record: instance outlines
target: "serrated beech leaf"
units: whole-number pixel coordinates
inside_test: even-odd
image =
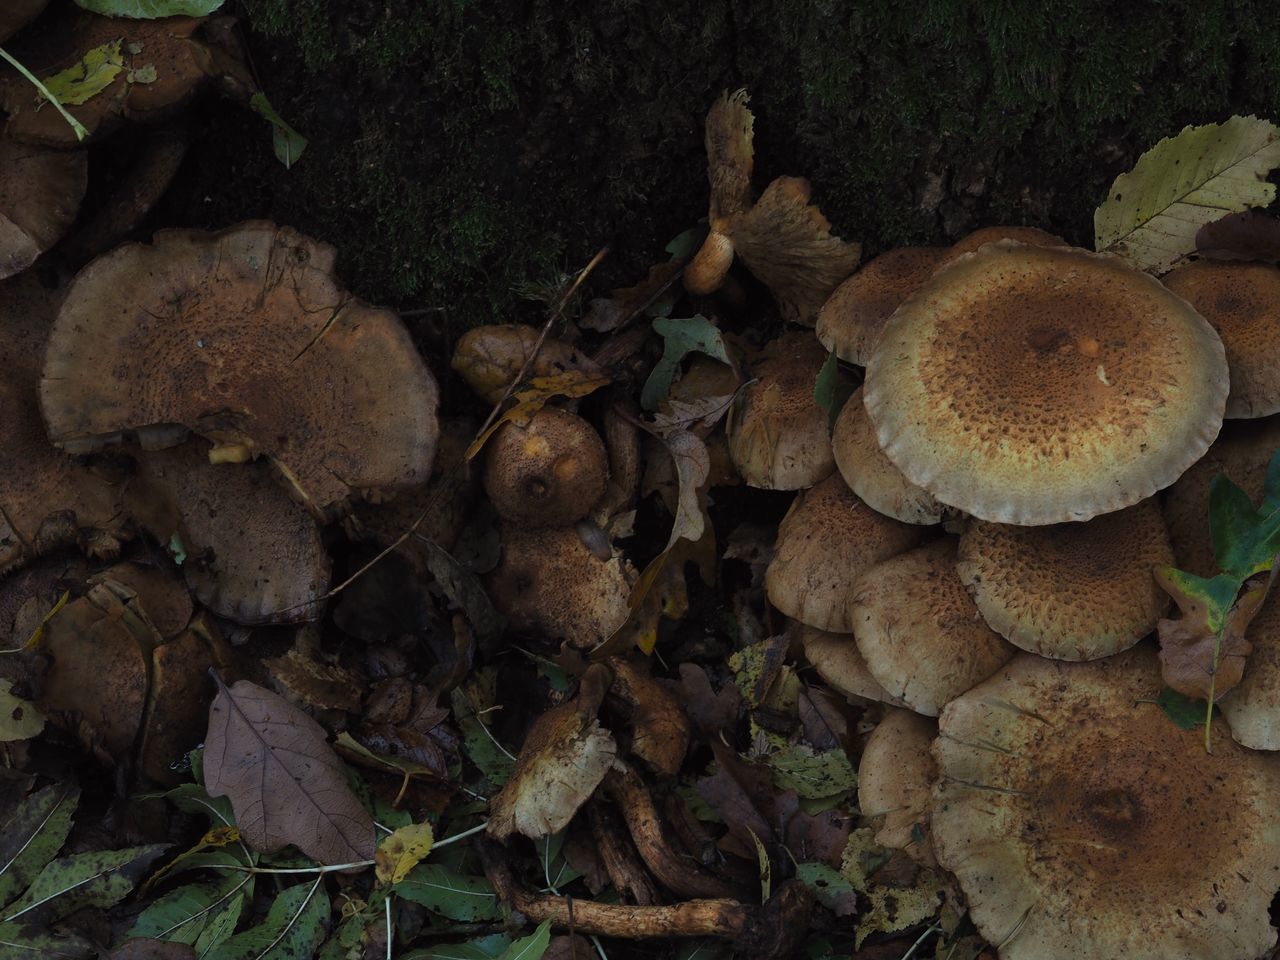
[[[291,843],[317,862],[328,865],[373,859],[375,844],[373,820],[348,785],[343,764],[328,743],[325,732],[316,721],[274,693],[242,679],[229,688],[222,684],[211,706],[203,762],[206,790],[211,797],[227,796],[231,802],[242,838],[260,852],[273,852]]]

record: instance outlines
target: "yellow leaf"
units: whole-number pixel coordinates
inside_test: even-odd
[[[45,718],[34,704],[20,698],[11,692],[12,684],[11,680],[0,680],[0,742],[7,742],[31,739],[39,734],[44,728]]]
[[[81,105],[108,88],[124,68],[121,39],[117,39],[87,51],[82,59],[70,67],[43,79],[44,85],[57,100],[64,105]]]
[[[375,872],[378,880],[384,883],[399,883],[431,850],[434,840],[433,832],[430,823],[413,824],[397,829],[381,843],[375,854]]]
[[[46,614],[23,646],[23,650],[32,650],[42,641],[46,626],[51,619],[66,605],[70,598],[70,591],[65,591],[54,605]]]
[[[524,387],[514,392],[513,397],[515,404],[505,412],[478,437],[473,441],[466,452],[466,460],[472,460],[496,430],[505,423],[510,421],[522,426],[527,425],[533,416],[553,397],[560,396],[571,398],[583,397],[608,384],[611,380],[606,376],[571,369],[557,375],[530,378]]]
[[[201,840],[201,845],[205,847],[220,847],[240,841],[240,832],[236,826],[219,826],[208,831]]]

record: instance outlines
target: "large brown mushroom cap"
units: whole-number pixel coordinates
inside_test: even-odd
[[[74,281],[51,332],[40,395],[51,440],[71,452],[95,451],[126,432],[160,425],[185,427],[217,443],[219,460],[267,455],[300,499],[321,515],[354,493],[423,482],[429,475],[437,434],[437,386],[395,313],[367,306],[339,287],[333,277],[334,248],[262,220],[214,233],[181,230],[158,232],[152,245],[128,244],[92,262]]]
[[[986,244],[1008,240],[1032,246],[1048,247],[1065,246],[1066,242],[1063,238],[1034,227],[1002,225],[996,225],[977,229],[954,243],[945,253],[942,259],[942,263],[950,263],[967,253],[974,252]]]
[[[1174,564],[1174,556],[1161,511],[1153,500],[1078,524],[1020,527],[974,521],[960,538],[957,569],[988,625],[1018,647],[1053,659],[1088,660],[1119,653],[1150,633],[1169,606],[1169,596],[1157,585],[1151,572],[1157,567]]]
[[[573,413],[553,407],[543,407],[524,426],[508,420],[487,443],[483,485],[497,512],[506,520],[530,526],[568,526],[585,516],[605,492],[608,476],[608,458],[602,439],[590,423]]]
[[[869,568],[857,582],[853,598],[853,631],[859,649],[872,675],[891,695],[901,699],[917,712],[933,717],[951,700],[993,673],[1017,652],[985,623],[956,573],[956,539],[945,537]]]
[[[24,270],[62,237],[74,220],[87,187],[87,160],[84,151],[58,151],[23,145],[0,139],[0,279]]]
[[[1184,298],[1215,328],[1223,342],[1230,371],[1230,390],[1225,415],[1229,418],[1256,418],[1280,412],[1280,351],[1276,336],[1280,326],[1280,267],[1265,263],[1200,260],[1175,269],[1163,278],[1167,287]]]
[[[48,4],[49,0],[5,0],[4,4],[0,6],[0,43],[4,42],[35,18]]]
[[[765,582],[769,601],[785,615],[821,630],[842,633],[852,632],[853,585],[864,571],[921,543],[928,531],[891,519],[871,509],[851,492],[838,474],[833,474],[809,490],[799,493],[781,524],[774,555],[766,571]]]
[[[1277,942],[1267,910],[1280,881],[1280,769],[1271,758],[1237,747],[1217,720],[1213,754],[1205,752],[1201,730],[1177,729],[1154,702],[1162,684],[1154,654],[1142,647],[1119,656],[1075,665],[1022,654],[994,677],[946,706],[934,748],[941,780],[935,794],[932,821],[934,847],[940,864],[957,875],[979,933],[999,947],[1002,960],[1071,960],[1124,957],[1133,960],[1214,960],[1261,957]]]
[[[936,775],[936,765],[929,748],[938,732],[935,720],[904,709],[890,709],[867,740],[858,768],[858,805],[864,817],[884,818],[875,836],[875,842],[883,847],[902,850],[922,865],[935,866],[936,862],[929,836],[928,814],[932,806],[932,790]]]
[[[1033,247],[1006,241],[988,245],[939,272],[893,315],[868,365],[863,397],[885,453],[909,479],[942,502],[989,521],[1030,525],[1085,519],[1129,506],[1170,484],[1205,452],[1220,428],[1228,387],[1225,353],[1216,333],[1190,306],[1151,277],[1111,257],[1071,248]]]

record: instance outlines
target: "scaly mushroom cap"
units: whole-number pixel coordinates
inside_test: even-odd
[[[806,657],[823,680],[834,689],[855,703],[866,701],[881,702],[900,707],[906,707],[906,703],[888,693],[870,673],[852,635],[827,632],[800,623],[799,636]]]
[[[87,187],[87,160],[84,151],[55,151],[15,143],[0,138],[0,279],[11,276],[24,270],[62,237],[74,220]]]
[[[161,568],[130,562],[117,563],[104,571],[86,579],[89,587],[111,580],[133,592],[161,637],[167,640],[177,636],[190,623],[194,610],[193,598],[182,580],[171,568]]]
[[[48,4],[49,0],[6,0],[0,10],[0,43],[3,43],[38,16]]]
[[[498,513],[506,520],[528,526],[570,526],[586,515],[605,492],[608,476],[608,457],[602,440],[591,424],[575,414],[554,407],[545,407],[534,414],[526,426],[507,421],[488,442],[483,482],[486,492]]]
[[[853,632],[859,649],[873,677],[892,695],[903,699],[915,712],[935,717],[945,704],[975,685],[1008,661],[1017,651],[985,623],[956,573],[956,539],[945,537],[872,567],[859,578],[853,592]]]
[[[948,252],[944,247],[905,247],[886,252],[872,260],[837,287],[819,311],[815,331],[820,342],[841,359],[859,365],[865,365],[879,339],[887,320],[918,286],[929,278]]]
[[[1022,654],[994,677],[946,706],[934,748],[940,774],[932,815],[934,849],[942,866],[956,874],[979,932],[999,949],[1002,960],[1071,960],[1124,957],[1128,960],[1211,960],[1259,958],[1277,942],[1267,910],[1280,881],[1280,769],[1271,758],[1237,747],[1217,720],[1213,754],[1205,752],[1202,731],[1177,729],[1153,701],[1162,687],[1155,655],[1144,647],[1115,657],[1076,665]]]
[[[322,597],[330,585],[331,565],[312,516],[274,481],[266,464],[210,464],[207,444],[194,440],[175,448],[138,453],[138,473],[128,490],[129,513],[163,546],[179,549],[186,555],[181,564],[188,584],[201,603],[220,616],[245,624],[302,622],[318,619],[323,611]]]
[[[903,850],[916,861],[927,867],[937,866],[929,835],[929,813],[933,805],[932,790],[936,775],[936,765],[929,748],[937,735],[937,725],[934,720],[904,709],[890,709],[868,738],[858,768],[858,804],[863,816],[884,819],[874,838],[881,847]]]
[[[321,516],[355,493],[418,483],[428,478],[437,437],[437,386],[396,314],[368,306],[337,286],[332,274],[335,250],[287,228],[256,220],[216,233],[180,230],[159,232],[151,245],[128,244],[94,261],[75,278],[50,335],[40,397],[51,440],[71,453],[98,450],[125,432],[162,425],[185,427],[217,443],[219,460],[267,455],[299,498]]]
[[[968,253],[975,251],[986,244],[1008,240],[1032,246],[1044,247],[1067,246],[1066,241],[1060,237],[1034,227],[999,225],[978,229],[960,239],[944,252],[942,263],[949,263]]]
[[[1244,746],[1257,750],[1280,751],[1280,594],[1274,589],[1248,627],[1247,638],[1253,647],[1246,661],[1242,680],[1216,702],[1230,726],[1233,738]]]
[[[1043,248],[1003,241],[964,256],[934,276],[893,315],[868,365],[863,398],[885,452],[910,480],[948,505],[993,522],[1033,525],[1085,519],[1131,505],[1166,486],[1203,455],[1220,428],[1228,387],[1226,358],[1216,333],[1191,307],[1152,278],[1117,259],[1072,248]]]
[[[1093,519],[1085,523],[1022,527],[974,521],[960,538],[957,571],[989,626],[1018,647],[1051,659],[1090,660],[1119,653],[1150,633],[1169,607],[1169,598],[1152,577],[1154,567],[1174,564],[1174,554],[1161,512],[1152,499],[1128,509]]]
[[[852,586],[864,571],[921,543],[929,532],[921,527],[904,524],[872,510],[852,493],[838,474],[833,474],[809,490],[799,493],[780,526],[774,556],[766,571],[765,582],[769,601],[785,615],[821,630],[842,633],[852,632]]]
[[[519,324],[474,326],[459,338],[450,365],[484,401],[491,404],[497,403],[530,356],[539,338],[539,331],[531,326]],[[601,367],[571,344],[549,338],[544,341],[527,374],[529,378],[561,375],[570,369],[590,373],[601,373]]]
[[[1175,269],[1162,279],[1168,288],[1185,299],[1215,328],[1223,342],[1230,371],[1230,390],[1225,415],[1229,418],[1257,418],[1280,412],[1280,350],[1277,346],[1276,333],[1280,326],[1280,268],[1264,263],[1201,260]]]
[[[756,381],[743,389],[730,414],[728,426],[729,450],[735,467],[749,486],[767,489],[791,490],[808,488],[830,474],[834,467],[826,414],[813,398],[813,385],[827,355],[809,332],[787,332],[766,346],[749,370]]]
[[[840,474],[853,492],[876,511],[906,523],[929,525],[939,522],[954,512],[939,502],[924,489],[911,483],[883,452],[862,399],[860,386],[848,399],[837,418],[832,435],[833,456]]]

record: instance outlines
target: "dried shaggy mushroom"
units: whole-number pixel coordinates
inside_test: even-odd
[[[510,324],[473,327],[461,336],[457,344],[451,363],[452,367],[486,403],[497,403],[533,352],[539,336],[539,331],[527,325]],[[529,378],[554,376],[573,370],[594,374],[602,373],[598,364],[569,344],[550,338],[544,341],[527,374]]]
[[[127,491],[128,512],[160,543],[183,555],[182,567],[188,584],[201,603],[220,616],[245,624],[298,622],[318,619],[323,610],[322,598],[328,588],[332,566],[312,516],[274,481],[266,464],[211,464],[206,443],[194,440],[175,448],[139,453],[137,474]]]
[[[826,683],[847,698],[855,702],[865,701],[880,702],[904,708],[906,703],[888,693],[871,674],[852,635],[826,632],[801,624],[799,635],[805,656]]]
[[[813,384],[826,357],[819,343],[807,332],[789,332],[768,344],[751,365],[750,375],[756,380],[744,388],[730,413],[728,425],[729,449],[734,465],[749,486],[767,489],[790,490],[808,488],[830,474],[834,467],[826,414],[813,398]]]
[[[957,875],[978,932],[999,948],[1001,960],[1076,960],[1087,957],[1145,960],[1243,960],[1266,954],[1277,941],[1267,911],[1280,881],[1280,811],[1273,800],[1280,789],[1280,769],[1271,758],[1238,747],[1220,730],[1211,755],[1204,750],[1202,731],[1177,729],[1153,702],[1162,685],[1155,655],[1144,647],[1115,657],[1087,663],[1062,663],[1022,654],[991,679],[950,703],[942,714],[934,751],[940,774],[932,815],[933,843],[940,864]]]
[[[857,645],[873,677],[891,695],[903,699],[915,712],[935,717],[945,704],[992,674],[1017,651],[985,623],[956,572],[956,539],[945,537],[872,567],[861,576],[853,590],[853,631]]]
[[[1155,567],[1174,564],[1174,554],[1161,512],[1152,499],[1127,509],[1079,523],[1027,528],[974,521],[960,538],[957,570],[988,625],[1018,647],[1051,659],[1088,660],[1109,656],[1130,647],[1152,631],[1169,606],[1169,596],[1156,584],[1152,572]]]
[[[494,605],[509,618],[511,628],[562,638],[577,648],[595,647],[627,620],[634,569],[619,553],[608,560],[600,560],[582,541],[574,528],[527,529],[506,524],[502,529],[502,555],[499,565],[485,578]]]
[[[840,474],[853,492],[876,511],[906,523],[927,525],[937,523],[954,513],[922,488],[912,484],[882,451],[862,398],[860,386],[848,399],[837,418],[832,435],[833,456]]]
[[[876,844],[886,848],[903,850],[921,865],[933,867],[936,863],[929,835],[928,817],[932,806],[932,790],[936,775],[936,765],[930,750],[937,733],[937,723],[932,719],[904,709],[890,709],[867,740],[858,768],[858,805],[864,817],[884,819],[874,837]]]
[[[48,4],[49,0],[6,0],[0,8],[0,43],[3,43],[38,16]]]
[[[733,242],[723,233],[732,217],[739,215],[749,208],[754,199],[751,181],[754,164],[753,148],[754,118],[747,106],[749,98],[744,88],[731,94],[725,91],[709,110],[705,121],[704,142],[707,155],[710,195],[708,220],[710,231],[702,247],[685,270],[684,281],[687,289],[696,294],[708,294],[719,288],[732,263]]]
[[[488,442],[483,480],[485,490],[498,513],[506,520],[528,526],[569,526],[586,515],[605,492],[608,476],[608,458],[602,439],[590,423],[573,413],[553,407],[545,407],[535,413],[525,425],[507,421]]]
[[[25,275],[0,283],[0,359],[6,374],[0,381],[0,574],[60,546],[77,543],[86,551],[102,558],[118,556],[121,540],[130,537],[120,500],[119,477],[109,464],[81,465],[51,445],[46,436],[37,401],[39,370],[49,325],[57,310],[58,294],[45,290],[33,276]]]
[[[1152,278],[1117,259],[1072,248],[1043,248],[1003,241],[966,255],[935,275],[892,316],[868,365],[863,398],[885,453],[909,479],[942,502],[988,521],[1029,525],[1081,520],[1129,506],[1170,484],[1205,452],[1220,428],[1228,387],[1225,353],[1215,332],[1191,307]]]
[[[1229,418],[1257,418],[1280,412],[1280,357],[1276,353],[1276,332],[1280,325],[1280,268],[1266,263],[1239,263],[1202,260],[1176,268],[1162,279],[1168,288],[1188,301],[1217,331],[1223,342],[1230,371],[1230,391],[1224,415]]]
[[[960,239],[945,251],[941,262],[945,264],[954,261],[963,255],[977,250],[986,244],[1008,240],[1032,246],[1047,247],[1066,246],[1066,241],[1061,237],[1033,227],[997,225],[978,229]]]
[[[841,359],[859,365],[865,365],[879,339],[886,321],[917,287],[930,277],[947,253],[946,247],[907,247],[888,251],[872,260],[837,287],[821,308],[816,321],[815,333],[822,344]]]
[[[818,629],[838,633],[852,632],[852,587],[862,572],[921,543],[927,535],[926,529],[898,522],[871,509],[852,493],[838,474],[833,474],[809,490],[798,494],[780,525],[774,555],[766,571],[765,582],[769,602],[787,616]]]
[[[87,155],[81,151],[59,151],[19,144],[0,138],[0,279],[14,275],[28,268],[40,254],[52,247],[64,234],[74,221],[87,187]]]
[[[184,230],[160,231],[151,245],[128,244],[92,262],[74,280],[51,331],[39,397],[52,441],[72,453],[97,450],[128,432],[137,432],[144,446],[173,445],[175,428],[187,428],[215,442],[215,460],[244,460],[260,455],[269,458],[298,497],[321,516],[355,493],[410,485],[428,479],[437,436],[437,386],[395,313],[367,306],[339,287],[333,276],[334,248],[272,223],[254,220],[217,233]]]

